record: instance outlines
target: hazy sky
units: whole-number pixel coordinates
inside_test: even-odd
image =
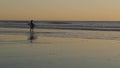
[[[120,0],[0,0],[0,19],[3,20],[7,20],[5,19],[10,20],[10,19],[15,20],[13,19],[21,20],[26,20],[30,19],[39,20],[120,20]]]

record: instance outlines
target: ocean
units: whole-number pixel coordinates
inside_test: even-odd
[[[118,21],[34,21],[35,27],[35,34],[39,36],[43,36],[58,37],[79,38],[95,39],[104,39],[115,40],[119,40],[120,34],[120,22]],[[24,35],[29,35],[29,27],[28,23],[31,21],[0,21],[0,25],[1,31],[0,29],[0,34],[15,34],[19,35],[17,34]]]
[[[34,22],[36,26],[36,28],[52,29],[61,29],[76,30],[101,30],[106,31],[104,30],[109,31],[119,31],[120,29],[120,21],[34,21]],[[0,27],[9,28],[28,28],[28,23],[31,21],[0,21]]]
[[[34,21],[35,27],[34,32],[29,32],[29,28],[28,23],[31,21],[0,21],[0,68],[119,68],[120,66],[120,34],[119,29],[120,31],[120,22],[118,21]]]

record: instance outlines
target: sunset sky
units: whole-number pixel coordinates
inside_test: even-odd
[[[106,20],[106,21],[110,20],[111,21],[116,21],[114,20],[120,21],[120,0],[0,0],[0,20],[28,20],[32,19],[37,20],[75,20],[79,21],[84,20],[84,21],[93,20],[97,21],[100,20],[100,21],[102,20]]]

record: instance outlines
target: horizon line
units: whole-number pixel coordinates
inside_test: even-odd
[[[16,20],[14,19],[5,19],[7,20],[3,19],[4,20],[0,19],[0,21],[31,21],[29,20],[37,21],[69,21],[67,22],[72,21],[70,22],[75,21],[75,22],[84,21],[117,21],[115,22],[119,21],[120,21],[120,20],[38,20],[34,19],[36,20],[32,19],[28,20],[26,19],[27,20],[23,19],[24,20],[20,19],[21,20],[17,19]]]

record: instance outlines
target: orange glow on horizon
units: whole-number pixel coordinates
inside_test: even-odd
[[[120,6],[119,8],[120,4],[119,5],[120,1],[112,0],[105,0],[107,1],[101,0],[102,1],[96,0],[85,0],[87,1],[81,0],[80,1],[76,0],[66,1],[62,0],[58,1],[54,0],[50,1],[49,0],[41,1],[37,0],[33,1],[34,0],[29,0],[23,1],[25,0],[17,1],[7,1],[1,0],[0,3],[0,9],[1,7],[0,16],[0,20],[28,20],[32,19],[37,20],[75,20],[79,21],[84,20],[84,21],[91,20],[96,20],[94,21],[100,20],[101,22],[101,20],[105,21],[103,20],[110,21],[119,21],[120,19]]]

